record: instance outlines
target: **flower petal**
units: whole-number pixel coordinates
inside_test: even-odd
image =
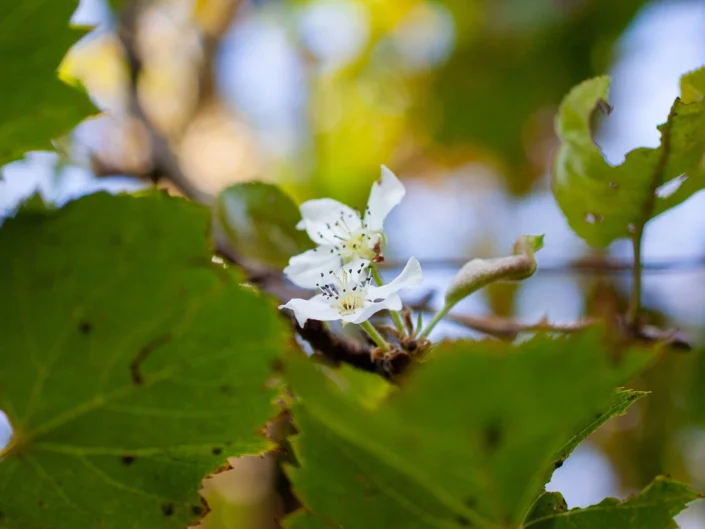
[[[386,166],[382,165],[380,179],[373,183],[370,195],[368,201],[368,209],[365,216],[365,220],[368,228],[373,231],[381,231],[383,226],[383,222],[390,211],[401,202],[405,194],[405,187],[397,177]]]
[[[402,302],[398,294],[393,293],[381,301],[367,304],[353,313],[342,318],[346,322],[357,324],[361,323],[369,319],[373,315],[378,312],[385,309],[389,310],[398,311],[402,309]]]
[[[354,232],[360,230],[362,225],[358,212],[334,199],[324,198],[306,201],[299,206],[303,219],[296,225],[300,230],[302,225],[312,240],[319,244],[337,244],[340,240],[335,236],[342,232]],[[336,221],[340,227],[336,227]]]
[[[279,309],[287,308],[293,311],[296,319],[300,326],[303,326],[308,319],[324,321],[340,320],[341,316],[338,311],[330,306],[324,299],[322,295],[318,295],[309,300],[294,298],[284,305],[280,305]]]
[[[386,298],[392,294],[402,289],[417,287],[422,283],[423,275],[420,264],[416,258],[411,257],[402,271],[394,280],[387,284],[379,287],[371,285],[368,291],[368,298],[373,300]]]
[[[327,277],[330,271],[338,272],[341,266],[341,259],[337,252],[331,253],[334,248],[328,245],[322,245],[315,249],[304,252],[291,258],[288,266],[284,269],[284,273],[291,282],[300,287],[314,289],[319,284],[325,284],[331,282]],[[320,276],[324,273],[324,277]]]

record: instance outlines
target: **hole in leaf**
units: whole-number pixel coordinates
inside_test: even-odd
[[[0,451],[1,451],[8,446],[12,437],[13,433],[12,427],[6,414],[0,409]]]
[[[681,174],[681,175],[663,184],[656,189],[655,193],[656,197],[664,199],[669,197],[675,193],[688,178],[686,174]]]
[[[584,217],[585,221],[590,224],[594,224],[602,222],[604,218],[602,215],[593,213],[586,213]]]

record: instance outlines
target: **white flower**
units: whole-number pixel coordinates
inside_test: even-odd
[[[390,211],[401,201],[405,194],[405,187],[387,167],[382,166],[381,177],[373,184],[364,217],[357,211],[335,200],[327,198],[311,200],[300,205],[302,219],[297,225],[298,229],[305,230],[318,247],[291,258],[288,267],[283,271],[293,283],[303,288],[313,288],[321,279],[321,273],[325,274],[332,270],[337,270],[347,263],[360,259],[368,262],[380,255],[383,238],[383,222]]]
[[[412,256],[399,276],[387,284],[379,287],[370,284],[369,261],[357,260],[348,264],[338,272],[328,271],[319,276],[318,288],[322,292],[309,300],[293,299],[286,304],[279,307],[293,310],[299,325],[303,326],[308,319],[324,321],[339,320],[349,323],[359,324],[367,320],[376,312],[386,309],[396,311],[401,310],[402,303],[397,292],[402,289],[421,285],[422,273],[419,262]]]

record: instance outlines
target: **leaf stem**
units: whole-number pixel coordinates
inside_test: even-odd
[[[402,335],[406,335],[406,330],[401,317],[397,311],[389,311],[394,322],[396,328]],[[372,265],[371,268],[371,272],[374,279],[378,286],[382,286],[384,283],[380,273],[376,266]]]
[[[450,310],[454,304],[446,304],[433,318],[422,332],[417,336],[422,337],[427,337],[431,331],[437,324]]]
[[[671,135],[671,126],[677,112],[678,100],[671,108],[667,121],[661,128],[661,153],[651,178],[648,194],[643,206],[642,216],[637,226],[632,239],[634,264],[633,269],[633,282],[631,296],[627,314],[627,322],[635,331],[638,326],[641,300],[642,280],[642,242],[646,224],[652,217],[656,203],[656,195],[658,187],[663,183],[670,151]]]
[[[370,337],[377,345],[380,349],[384,352],[389,350],[389,346],[382,336],[372,325],[369,321],[365,321],[359,324],[360,326]]]
[[[633,264],[632,276],[633,278],[631,295],[627,315],[627,322],[630,326],[635,327],[638,321],[641,303],[642,277],[642,259],[641,259],[644,224],[642,224],[632,239],[634,266]]]

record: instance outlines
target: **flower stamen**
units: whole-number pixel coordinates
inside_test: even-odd
[[[353,268],[344,269],[338,274],[329,273],[332,278],[331,283],[317,286],[326,301],[343,316],[351,314],[364,307],[366,303],[370,301],[367,296],[367,292],[371,281],[371,272],[369,268],[364,278],[360,277],[365,267],[363,265],[355,274]]]

